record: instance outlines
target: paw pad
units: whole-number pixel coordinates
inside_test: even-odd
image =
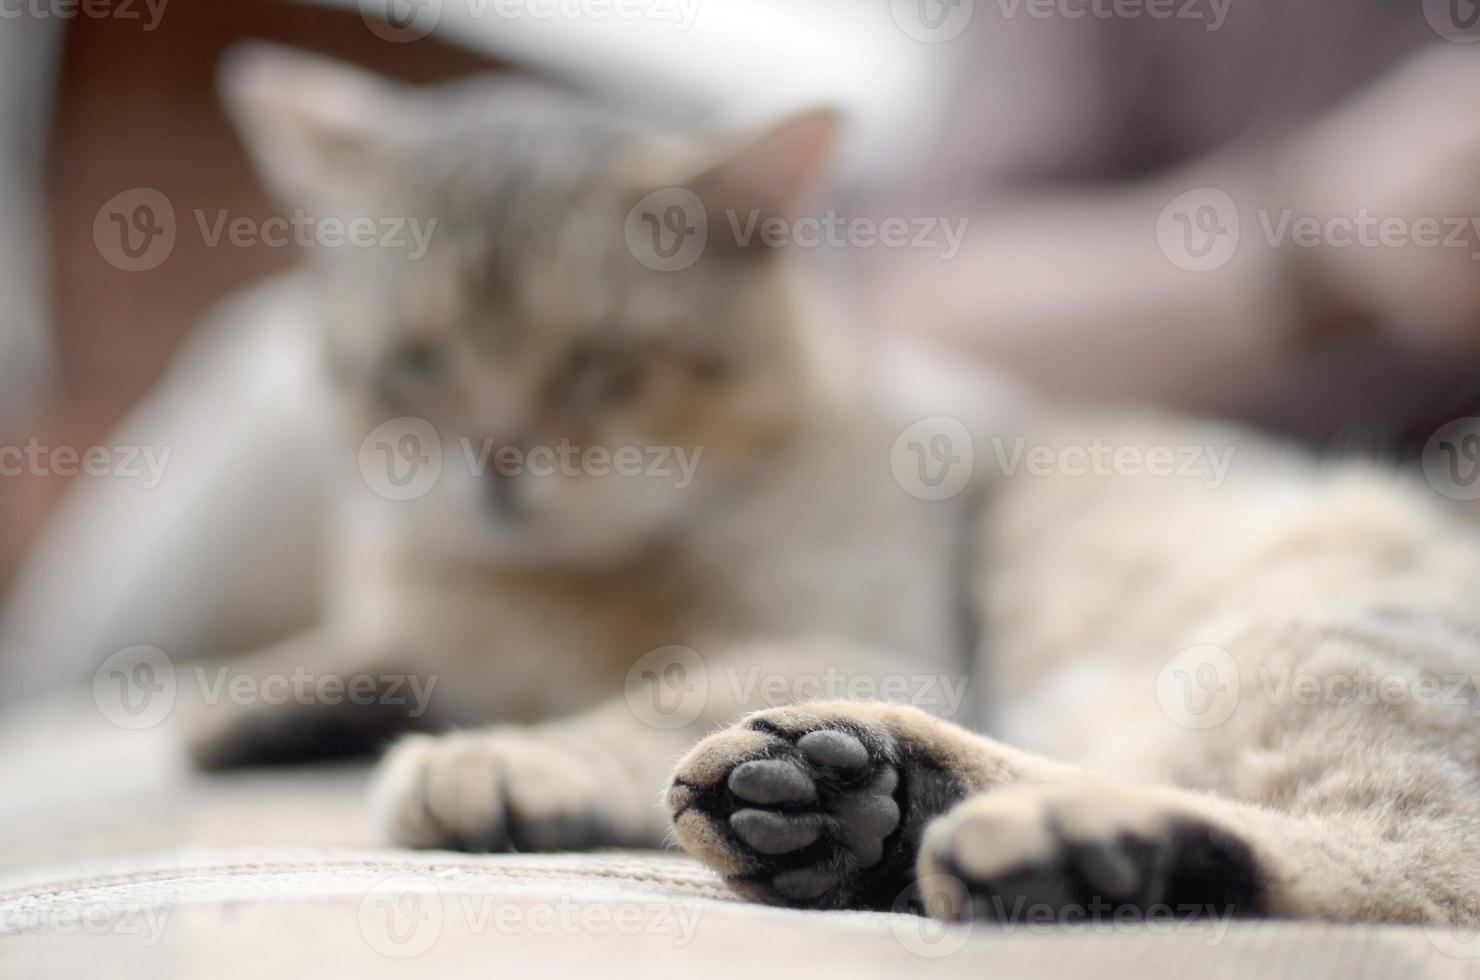
[[[950,901],[962,915],[961,901],[969,902],[974,916],[1011,922],[1047,911],[1074,918],[1139,916],[1161,909],[1190,916],[1260,914],[1264,906],[1264,876],[1250,846],[1236,835],[1150,795],[1145,798],[1095,787],[1083,791],[1020,789],[973,800],[933,826],[924,845],[924,870],[951,882],[963,895]]]
[[[886,908],[902,884],[896,880],[913,856],[901,849],[891,862],[891,847],[903,824],[902,791],[898,754],[891,737],[881,732],[854,732],[832,727],[820,728],[795,737],[763,727],[772,737],[759,748],[759,757],[738,759],[713,785],[705,787],[684,783],[682,772],[669,799],[680,801],[677,831],[683,841],[689,810],[702,814],[707,829],[689,835],[709,847],[723,846],[728,852],[720,866],[738,871],[729,878],[739,891],[778,904],[836,907],[856,905],[870,877],[888,878],[891,892],[883,901]]]

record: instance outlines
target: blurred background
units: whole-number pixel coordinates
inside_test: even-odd
[[[834,248],[817,263],[834,301],[862,334],[909,336],[1068,400],[1152,402],[1234,418],[1326,448],[1360,449],[1411,462],[1438,427],[1480,406],[1480,235],[1480,15],[1468,0],[720,0],[323,0],[101,0],[96,5],[30,0],[0,10],[0,447],[170,447],[169,478],[154,487],[34,465],[0,477],[0,685],[11,695],[87,674],[108,651],[143,642],[182,649],[250,646],[311,618],[320,455],[309,326],[260,297],[223,301],[294,265],[291,248],[213,246],[195,228],[195,212],[263,219],[283,210],[267,198],[218,104],[213,78],[222,53],[238,40],[263,39],[309,48],[409,82],[433,82],[481,71],[539,71],[680,122],[738,126],[819,101],[840,105],[851,124],[824,206],[849,214],[969,221],[961,249]],[[160,194],[177,215],[174,245],[160,262],[122,261],[105,243],[109,219],[143,190]],[[1342,229],[1390,219],[1398,232],[1375,244],[1342,244]],[[1454,241],[1440,248],[1418,241],[1428,219]],[[1307,245],[1293,231],[1304,218],[1318,229]]]

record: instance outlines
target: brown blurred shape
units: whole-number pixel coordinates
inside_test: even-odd
[[[98,444],[161,375],[172,353],[205,312],[229,292],[291,264],[291,249],[207,247],[195,229],[194,209],[259,219],[278,214],[251,172],[246,155],[218,106],[213,79],[218,58],[231,43],[251,38],[290,43],[368,66],[387,75],[414,82],[435,81],[493,67],[487,59],[431,39],[398,44],[376,36],[354,12],[264,0],[175,0],[166,7],[155,31],[144,31],[140,20],[78,17],[67,26],[48,164],[53,304],[60,390],[33,434],[46,445],[86,447]],[[176,208],[180,231],[173,254],[157,270],[126,273],[106,263],[94,246],[92,227],[97,210],[115,194],[139,186],[162,191]],[[70,481],[56,476],[24,476],[0,481],[0,588],[4,587]]]

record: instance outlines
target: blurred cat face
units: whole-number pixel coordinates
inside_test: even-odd
[[[376,246],[320,250],[310,257],[328,295],[327,356],[352,455],[390,419],[436,436],[441,473],[424,495],[394,502],[398,515],[439,546],[519,561],[589,561],[628,554],[692,514],[785,440],[806,400],[807,372],[798,319],[777,252],[717,242],[686,268],[658,272],[639,261],[628,215],[649,192],[681,183],[715,205],[801,147],[814,158],[832,123],[821,116],[735,143],[719,154],[658,137],[596,107],[544,90],[497,81],[443,92],[409,93],[339,67],[280,53],[255,52],[227,72],[227,93],[267,175],[285,197],[319,213],[373,219],[379,230]],[[384,448],[391,466],[405,441],[391,438]],[[733,203],[769,207],[765,193],[753,200]],[[427,448],[414,441],[406,451],[423,457]]]
[[[451,239],[439,241],[416,263],[392,256],[360,255],[325,270],[331,296],[328,355],[352,451],[375,426],[396,417],[426,420],[438,434],[442,456],[441,478],[426,499],[449,529],[531,557],[565,555],[586,558],[621,551],[687,514],[717,479],[754,465],[786,432],[798,407],[781,327],[792,317],[783,288],[769,268],[699,271],[678,280],[640,268],[621,284],[591,255],[562,269],[531,270],[519,289],[489,295],[476,263],[468,264],[477,244]],[[715,343],[711,333],[746,338],[744,343]]]

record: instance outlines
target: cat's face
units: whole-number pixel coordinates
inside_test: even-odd
[[[441,473],[429,493],[399,504],[407,517],[462,546],[517,560],[598,560],[626,553],[691,515],[785,440],[804,410],[811,380],[800,318],[778,252],[712,237],[699,259],[684,269],[657,272],[640,261],[628,212],[649,193],[670,186],[692,188],[710,210],[777,211],[814,173],[835,126],[825,113],[799,117],[747,139],[686,142],[553,90],[495,78],[441,90],[406,91],[343,67],[277,51],[254,50],[234,60],[225,75],[229,101],[272,185],[310,218],[360,219],[372,246],[312,247],[308,257],[327,288],[327,360],[353,453],[379,424],[398,417],[426,421],[441,444]]]

